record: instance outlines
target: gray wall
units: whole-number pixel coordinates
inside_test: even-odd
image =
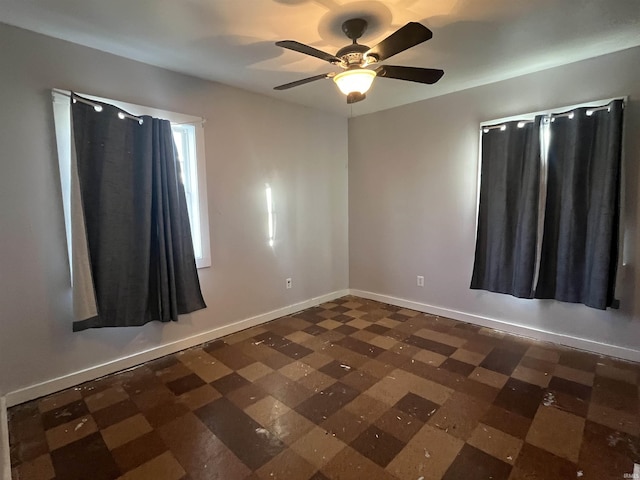
[[[640,160],[640,81],[640,47],[617,53],[352,119],[349,123],[349,232],[350,288],[418,302],[450,311],[452,316],[473,315],[635,350],[631,354],[640,360],[640,273],[636,267],[640,252],[638,229],[638,164]],[[624,230],[624,268],[617,288],[622,309],[603,311],[553,301],[523,300],[504,295],[469,290],[474,253],[479,133],[479,122],[530,112],[623,95],[632,96],[626,110],[626,182]],[[425,275],[425,288],[416,287],[416,275]]]
[[[203,81],[0,24],[0,375],[0,394],[125,357],[256,315],[348,287],[347,192],[347,120],[214,83]],[[94,330],[73,334],[69,277],[50,95],[52,86],[193,115],[206,117],[207,178],[213,267],[198,272],[208,309],[183,317],[179,323],[164,325],[155,322],[140,328]],[[268,247],[265,187],[267,181],[273,189],[278,224],[275,248]],[[293,289],[285,290],[285,277],[293,277]]]

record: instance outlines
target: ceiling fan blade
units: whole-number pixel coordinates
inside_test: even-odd
[[[326,78],[329,78],[333,75],[329,74],[321,74],[292,82],[274,87],[274,90],[284,90],[288,89],[318,80]]]
[[[301,53],[315,57],[326,61],[333,64],[338,64],[342,61],[333,55],[314,48],[310,46],[291,40],[277,41],[276,44],[277,46],[295,51]]]
[[[432,38],[433,34],[428,28],[417,22],[410,22],[370,49],[365,54],[365,56],[374,56],[378,61],[382,61],[390,57]]]
[[[376,69],[377,76],[428,84],[433,84],[440,80],[444,74],[444,71],[439,69],[435,69],[412,67],[383,65]]]

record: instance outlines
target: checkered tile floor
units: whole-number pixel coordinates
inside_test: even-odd
[[[234,335],[10,409],[10,434],[13,477],[26,480],[101,479],[252,479],[320,480],[327,479],[564,480],[578,478],[598,480],[633,478],[634,463],[640,463],[638,365],[498,333],[494,331],[354,297],[345,297]]]

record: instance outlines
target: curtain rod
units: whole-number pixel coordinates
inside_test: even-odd
[[[610,111],[610,104],[598,107],[590,108],[586,111],[586,115],[589,116],[593,115],[594,112],[605,110]],[[549,115],[551,122],[555,118],[567,117],[571,119],[574,115],[574,111],[570,112],[558,113],[557,114],[553,113]],[[624,101],[623,104],[624,106]]]
[[[481,127],[481,130],[485,133],[486,133],[491,130],[498,129],[502,130],[506,130],[506,122],[505,124],[501,124],[489,126]],[[517,123],[518,128],[523,128],[526,124],[530,123],[534,123],[535,120],[521,120],[523,121],[518,121],[518,125]]]
[[[77,101],[94,107],[95,110],[99,112],[102,111],[102,106],[98,103],[96,103],[79,96],[73,92],[70,94],[58,89],[52,89],[56,93],[65,96],[71,99],[74,103]],[[118,114],[118,117],[122,119],[127,118],[137,121],[139,124],[143,124],[143,118],[129,114],[121,110]]]
[[[569,111],[571,112],[551,113],[543,115],[543,122],[553,122],[556,118],[568,117],[570,119],[574,117],[574,111]],[[610,104],[615,100],[622,100],[624,109],[626,102],[626,96],[621,98],[613,99],[608,104],[597,107],[587,107],[586,115],[589,116],[598,111],[605,110],[610,111]],[[480,129],[483,133],[487,133],[491,130],[499,129],[503,131],[506,130],[506,121],[505,123],[487,126],[481,126]],[[525,124],[534,122],[534,120],[523,120],[518,122],[518,128],[522,128]],[[576,106],[572,110],[585,107]]]
[[[80,101],[80,102],[94,107],[97,111],[101,111],[101,105],[78,95],[73,92],[70,92],[53,87],[52,92],[62,95],[75,101]],[[142,124],[144,119],[140,116],[135,116],[124,111],[119,107],[115,106],[121,110],[118,114],[120,119],[129,118]],[[172,125],[194,125],[198,124],[202,126],[206,123],[206,118],[200,118],[198,122],[191,121],[181,122],[171,122]]]

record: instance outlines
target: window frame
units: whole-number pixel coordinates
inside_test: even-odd
[[[171,126],[175,141],[177,133],[181,137],[180,142],[181,149],[176,145],[178,149],[178,158],[181,165],[181,173],[184,186],[192,234],[192,240],[197,267],[203,267],[197,264],[205,258],[202,240],[201,227],[202,222],[200,212],[200,190],[198,182],[199,177],[197,165],[198,158],[196,143],[197,145],[197,127],[190,123],[171,124]],[[192,232],[197,232],[197,235]]]
[[[191,175],[195,174],[195,180],[192,176],[189,181],[195,183],[198,211],[196,226],[200,233],[194,231],[194,222],[190,222],[193,238],[197,234],[200,245],[201,255],[195,259],[197,269],[211,267],[211,256],[208,205],[204,130],[205,119],[196,116],[135,104],[98,96],[76,92],[80,96],[88,99],[111,104],[135,116],[147,115],[171,121],[172,127],[179,125],[190,125],[194,127],[195,145],[195,159],[191,159],[189,167]],[[60,172],[67,237],[69,259],[73,258],[69,227],[70,223],[70,202],[64,191],[68,186],[64,169],[69,167],[70,157],[70,107],[68,116],[69,122],[66,131],[64,125],[55,125]],[[70,105],[70,91],[59,89],[53,89],[52,93],[55,117],[60,116],[61,110],[55,110]]]

